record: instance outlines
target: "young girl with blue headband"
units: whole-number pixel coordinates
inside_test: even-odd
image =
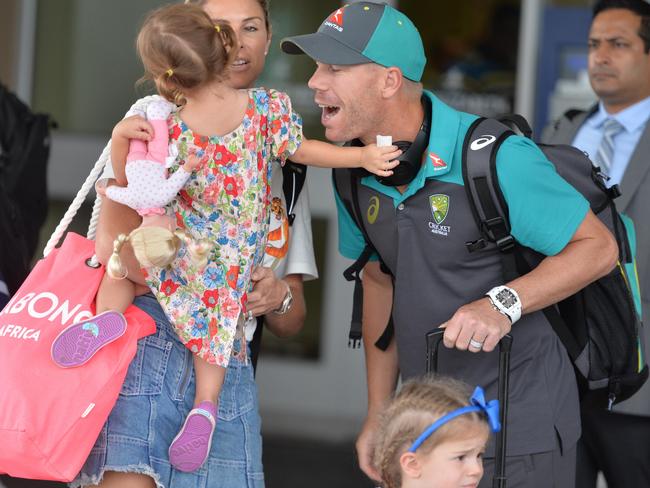
[[[483,474],[483,455],[490,432],[496,432],[500,429],[498,400],[486,402],[481,388],[477,386],[472,395],[464,383],[449,378],[425,377],[406,382],[384,411],[375,445],[373,461],[382,478],[383,488],[477,488]]]

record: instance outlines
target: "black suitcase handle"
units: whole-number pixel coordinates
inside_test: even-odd
[[[507,334],[499,341],[499,366],[498,389],[499,413],[501,428],[496,435],[495,458],[495,474],[493,480],[493,488],[506,488],[505,466],[506,454],[506,439],[509,383],[510,363],[510,353],[512,345],[512,336]],[[426,334],[427,353],[426,362],[426,370],[428,374],[437,374],[438,366],[438,350],[444,334],[444,329],[437,329],[432,330]]]

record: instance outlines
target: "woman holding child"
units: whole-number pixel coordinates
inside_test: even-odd
[[[189,474],[172,469],[168,461],[168,448],[193,404],[195,379],[192,369],[192,354],[178,339],[155,298],[148,294],[137,297],[135,303],[157,320],[158,334],[142,340],[117,403],[82,471],[72,486],[131,487],[137,488],[164,487],[264,487],[261,457],[261,439],[256,387],[250,362],[235,354],[229,362],[219,402],[214,442],[204,466]],[[276,268],[279,279],[270,268],[259,267],[253,273],[253,290],[248,294],[247,313],[253,316],[265,315],[266,325],[278,336],[289,336],[299,331],[304,322],[305,308],[302,287],[303,277],[315,278],[317,273],[314,260],[306,189],[303,189],[294,212],[296,216],[291,232],[289,249]],[[208,0],[199,3],[213,20],[230,24],[237,36],[239,52],[229,71],[229,83],[236,88],[250,88],[263,69],[271,38],[267,0]],[[140,217],[128,207],[103,199],[96,247],[100,256],[106,261],[113,250],[113,241],[118,234],[127,233],[139,225]],[[271,180],[272,196],[281,198],[281,171],[275,166]],[[124,250],[122,257],[130,271],[129,277],[139,276],[139,265]],[[281,315],[270,313],[281,307],[289,292],[294,299],[291,308]],[[149,292],[141,278],[138,293]],[[246,346],[241,343],[234,346],[240,350]]]

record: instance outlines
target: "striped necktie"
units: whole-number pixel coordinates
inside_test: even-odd
[[[600,169],[606,174],[609,175],[614,155],[614,137],[623,130],[623,126],[619,122],[612,118],[608,118],[604,123],[603,128],[603,135],[598,149],[596,155],[595,161],[600,165]]]

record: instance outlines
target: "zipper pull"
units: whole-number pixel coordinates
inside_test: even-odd
[[[613,405],[616,398],[616,396],[614,393],[610,392],[608,396],[608,403],[607,410],[610,411],[612,410]]]
[[[614,403],[616,400],[617,396],[620,392],[620,382],[617,380],[611,380],[609,386],[608,402],[607,411],[611,411]]]

